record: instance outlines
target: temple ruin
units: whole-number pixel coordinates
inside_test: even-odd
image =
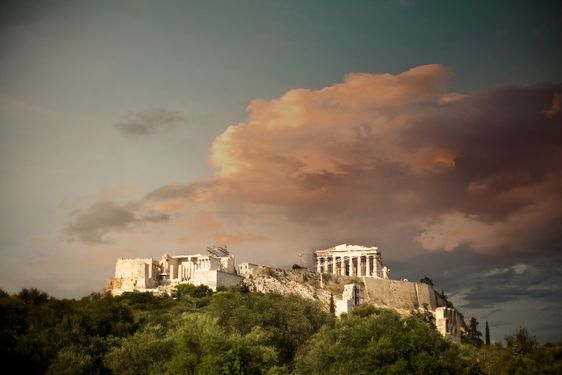
[[[205,285],[214,290],[221,287],[227,287],[239,284],[243,280],[236,272],[234,256],[230,255],[226,247],[212,246],[207,248],[207,254],[179,255],[172,256],[165,253],[160,260],[149,258],[137,258],[131,259],[119,258],[116,263],[115,276],[108,281],[106,289],[114,295],[118,295],[128,291],[148,291],[156,293],[168,293],[177,285],[183,283],[190,283],[196,285]]]
[[[388,279],[390,274],[390,269],[384,266],[382,262],[381,255],[376,246],[369,247],[354,245],[342,244],[324,250],[320,250],[313,252],[316,259],[316,271],[319,273],[331,273],[335,275],[348,276],[372,277]]]

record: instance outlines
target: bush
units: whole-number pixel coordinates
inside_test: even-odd
[[[439,373],[460,373],[466,363],[459,357],[457,347],[440,336],[440,334],[422,321],[413,317],[402,319],[396,312],[381,310],[377,314],[360,317],[352,315],[336,324],[335,328],[323,327],[298,354],[296,361],[296,368],[299,373],[308,374],[370,374],[374,373],[387,374],[420,373],[428,374]]]
[[[172,292],[172,297],[180,300],[186,297],[201,298],[212,296],[213,292],[209,287],[205,285],[201,285],[195,286],[196,285],[185,283],[187,284],[178,284]]]

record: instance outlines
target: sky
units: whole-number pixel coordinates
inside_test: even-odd
[[[13,293],[24,287],[38,287],[57,297],[76,298],[103,289],[118,257],[159,257],[164,253],[200,253],[210,244],[227,245],[237,260],[284,267],[297,263],[312,265],[312,251],[343,243],[378,246],[393,278],[416,280],[429,275],[438,290],[443,290],[465,315],[490,324],[492,339],[498,341],[521,325],[542,341],[562,341],[562,37],[562,7],[554,1],[350,1],[23,1],[2,1],[0,17],[0,288]]]

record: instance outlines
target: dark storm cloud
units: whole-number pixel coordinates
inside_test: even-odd
[[[169,219],[166,215],[151,212],[141,209],[133,204],[126,204],[122,205],[111,201],[98,201],[85,210],[78,210],[73,213],[72,219],[68,224],[66,228],[66,234],[70,240],[77,240],[86,243],[103,243],[108,242],[107,236],[114,231],[121,231],[136,225],[151,222],[157,222]]]
[[[180,112],[162,108],[152,108],[136,113],[130,113],[117,123],[114,126],[123,134],[129,136],[145,136],[167,131],[186,121]]]
[[[406,276],[415,282],[425,275],[431,277],[437,290],[445,290],[446,294],[459,301],[461,309],[465,308],[487,310],[489,315],[495,310],[497,305],[506,302],[512,302],[522,298],[557,302],[562,306],[562,257],[558,255],[550,257],[491,257],[487,255],[478,254],[466,248],[453,252],[442,252],[422,255],[404,262],[394,262],[395,276]]]

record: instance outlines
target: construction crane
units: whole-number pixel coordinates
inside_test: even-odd
[[[226,245],[222,246],[213,245],[207,247],[207,252],[217,257],[225,257],[229,256],[229,252]]]

